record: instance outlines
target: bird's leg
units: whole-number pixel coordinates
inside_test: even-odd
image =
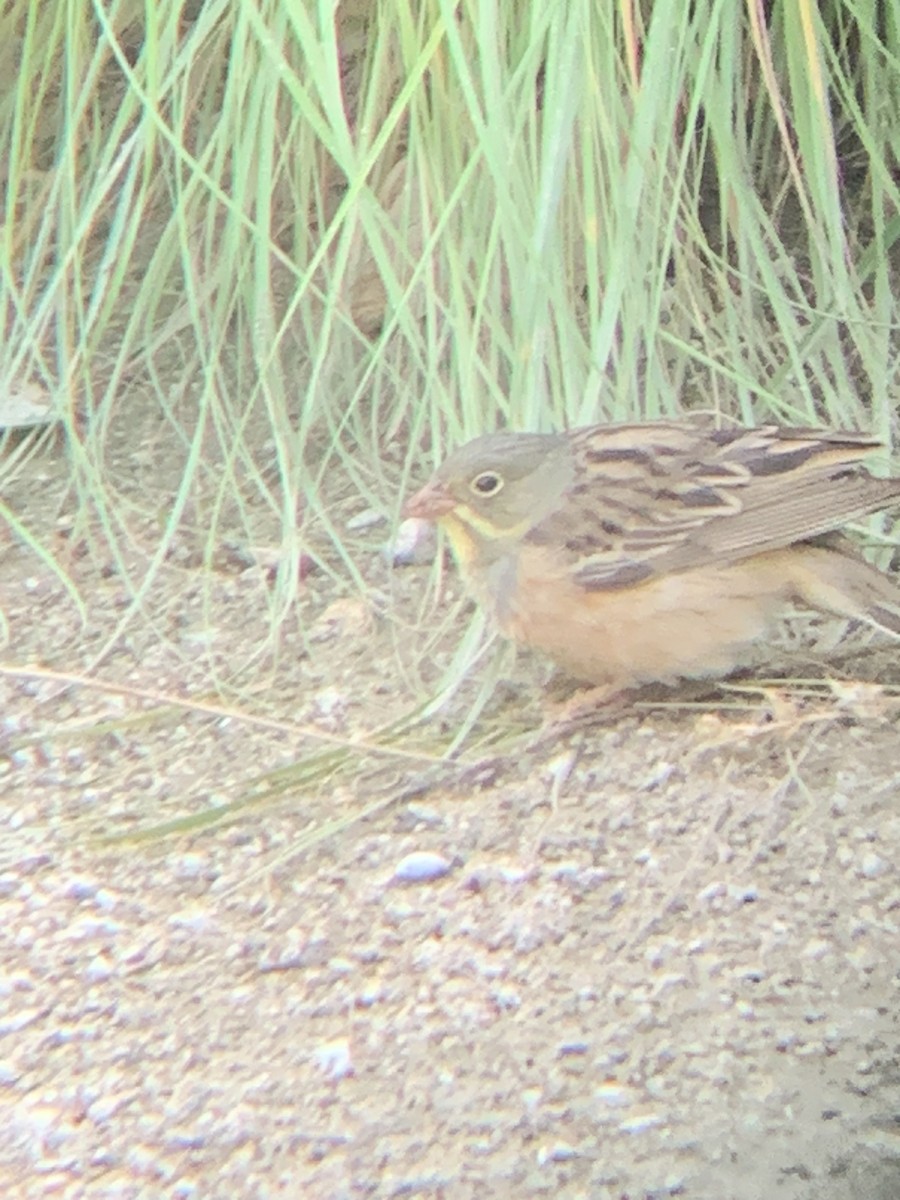
[[[624,682],[581,688],[562,701],[545,700],[541,736],[563,733],[602,721],[615,720],[630,714],[640,715],[647,707],[674,708],[705,703],[713,707],[721,694],[715,682],[708,679],[690,679],[658,684],[641,685]]]
[[[589,724],[601,717],[618,717],[630,707],[629,701],[634,692],[634,688],[618,684],[607,684],[580,688],[563,701],[546,699],[542,705],[544,716],[541,732],[542,736],[567,732],[585,724]]]

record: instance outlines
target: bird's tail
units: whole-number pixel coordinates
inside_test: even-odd
[[[808,543],[793,561],[794,572],[792,583],[799,599],[809,606],[848,618],[864,621],[900,638],[900,587],[888,576],[867,562],[850,542],[843,538],[831,538],[826,542]]]

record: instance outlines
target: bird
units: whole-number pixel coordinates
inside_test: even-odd
[[[882,445],[867,433],[769,424],[719,427],[708,419],[691,417],[658,421],[592,425],[556,433],[502,431],[477,437],[450,454],[430,479],[404,506],[404,517],[435,522],[446,534],[467,590],[505,637],[542,653],[569,675],[611,697],[645,684],[725,677],[755,658],[777,619],[795,604],[872,624],[900,638],[900,587],[866,560],[840,529],[900,498],[900,478],[874,477],[861,461]]]

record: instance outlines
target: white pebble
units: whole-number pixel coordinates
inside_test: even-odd
[[[377,525],[383,523],[386,519],[383,513],[373,508],[369,508],[358,513],[349,519],[346,523],[346,527],[348,531],[358,531],[367,529]]]
[[[211,910],[203,906],[187,906],[169,915],[166,922],[172,929],[183,929],[195,934],[202,934],[213,928],[215,924],[215,919]]]
[[[627,1119],[619,1124],[620,1131],[626,1133],[641,1133],[662,1125],[662,1118],[657,1114],[649,1111],[648,1113]]]
[[[828,940],[820,938],[813,938],[807,943],[802,952],[803,956],[814,961],[818,961],[827,957],[832,951],[832,945]]]
[[[633,1089],[618,1084],[612,1081],[608,1081],[594,1089],[594,1097],[601,1103],[609,1107],[628,1107],[635,1101],[635,1094]]]
[[[873,852],[864,857],[860,867],[860,873],[863,877],[871,879],[877,878],[885,874],[891,870],[891,864]]]
[[[84,976],[87,981],[91,983],[100,983],[110,978],[113,973],[112,967],[105,957],[98,955],[93,958],[87,965],[84,972]]]
[[[727,886],[721,881],[714,881],[709,884],[697,894],[697,899],[702,902],[707,902],[721,897],[727,893]]]
[[[416,518],[410,518],[402,521],[391,544],[386,548],[388,560],[395,566],[418,565],[431,562],[435,558],[436,546],[436,536],[433,523]]]
[[[65,898],[80,902],[91,899],[95,896],[100,886],[96,880],[88,877],[73,877],[62,887],[62,894]]]
[[[330,718],[339,717],[346,711],[349,701],[347,695],[334,687],[327,687],[320,690],[313,698],[317,712],[323,717]]]
[[[323,1044],[313,1051],[313,1057],[317,1065],[330,1077],[334,1079],[340,1079],[353,1074],[353,1068],[349,1042],[345,1039],[339,1039]]]
[[[394,871],[394,880],[401,882],[425,882],[441,878],[451,870],[453,864],[450,860],[441,855],[431,852],[412,852],[401,860],[397,865]]]
[[[564,1162],[577,1157],[578,1153],[576,1148],[565,1142],[559,1142],[549,1147],[542,1147],[538,1150],[537,1157],[538,1164],[543,1166],[547,1163]]]

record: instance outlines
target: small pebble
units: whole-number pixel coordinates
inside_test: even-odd
[[[97,881],[88,877],[81,878],[75,877],[70,879],[63,889],[63,895],[69,899],[80,902],[92,899],[100,888]]]
[[[16,1083],[20,1077],[20,1073],[10,1062],[0,1061],[0,1086],[9,1086]]]
[[[891,870],[891,866],[885,859],[874,853],[870,853],[864,857],[860,867],[859,873],[864,877],[870,879],[877,878],[887,873]]]
[[[448,873],[452,868],[452,862],[439,853],[424,852],[413,852],[403,858],[396,866],[393,877],[395,881],[407,883],[412,882],[425,882],[439,879]]]
[[[500,866],[498,874],[500,881],[508,885],[518,885],[527,881],[532,875],[532,867],[510,866]]]
[[[93,958],[87,965],[84,972],[84,978],[91,983],[100,983],[110,978],[113,974],[113,970],[109,962],[105,957],[98,955]]]
[[[569,1041],[563,1043],[557,1048],[557,1057],[570,1057],[581,1056],[587,1054],[590,1048],[590,1043],[583,1041]]]
[[[759,963],[737,964],[734,972],[737,977],[750,982],[760,982],[765,978],[768,973],[763,965]]]
[[[539,1164],[543,1165],[549,1162],[564,1162],[577,1157],[578,1153],[577,1149],[568,1143],[560,1142],[551,1147],[543,1147],[538,1150],[537,1159]]]
[[[501,1011],[515,1011],[521,1007],[521,995],[517,990],[511,987],[497,987],[492,994],[492,998],[497,1007]]]
[[[354,1074],[349,1043],[346,1039],[338,1039],[331,1042],[323,1044],[313,1051],[313,1057],[317,1065],[332,1079],[340,1079]]]
[[[664,761],[656,764],[649,774],[638,785],[641,791],[651,791],[664,786],[676,771],[674,764]]]
[[[347,696],[336,688],[332,687],[326,687],[315,694],[313,699],[318,715],[325,718],[336,718],[342,716],[348,707],[349,700]]]
[[[380,524],[384,523],[386,519],[383,513],[373,508],[369,508],[358,513],[349,519],[346,523],[347,530],[353,532],[367,529]]]
[[[393,566],[421,565],[433,561],[436,551],[436,535],[433,523],[416,518],[408,518],[401,523],[392,542],[386,548],[387,557]]]
[[[818,961],[823,959],[829,955],[832,951],[832,945],[828,940],[820,938],[812,938],[805,946],[802,951],[803,956],[813,961]]]
[[[657,1114],[649,1111],[648,1113],[636,1116],[623,1121],[619,1125],[620,1131],[626,1133],[641,1133],[660,1126],[663,1122],[661,1117]]]
[[[407,806],[407,813],[416,821],[428,825],[440,825],[445,823],[445,818],[439,810],[429,805],[414,802],[410,802]]]
[[[707,902],[721,897],[727,893],[727,886],[721,881],[714,881],[709,884],[698,892],[697,899],[702,902]]]
[[[210,931],[215,925],[215,918],[211,910],[203,906],[185,907],[171,914],[167,920],[168,926],[174,929],[183,929],[195,934],[200,934]]]
[[[170,861],[175,876],[184,879],[196,878],[200,876],[207,864],[207,860],[205,856],[195,853],[184,853]]]
[[[601,1103],[609,1107],[627,1107],[634,1102],[635,1096],[633,1089],[619,1085],[613,1081],[608,1081],[594,1089],[594,1097]]]

